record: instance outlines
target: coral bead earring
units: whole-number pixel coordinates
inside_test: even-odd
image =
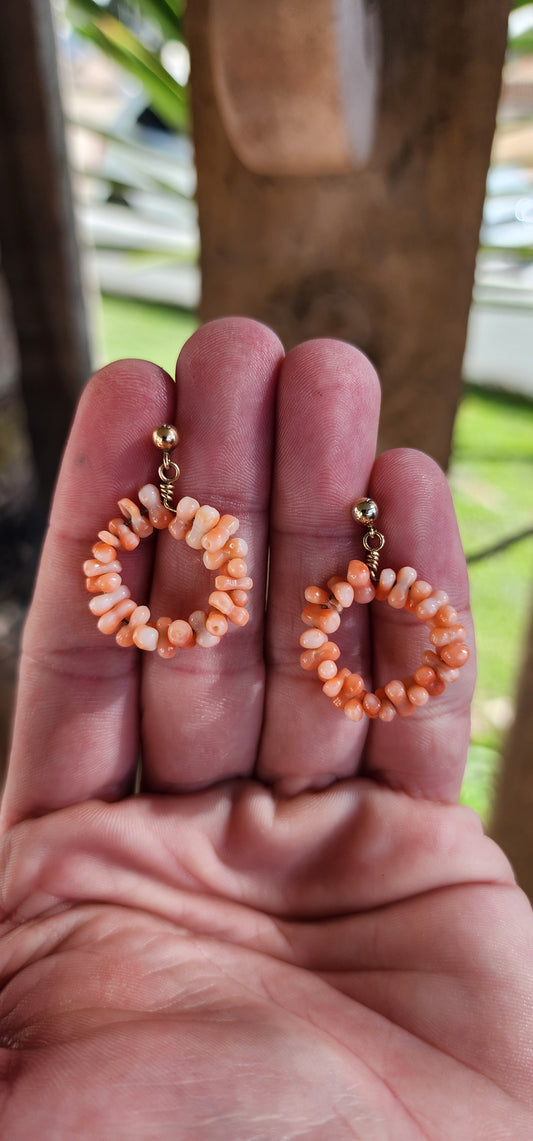
[[[138,492],[139,504],[126,497],[118,501],[121,516],[111,519],[106,530],[100,531],[90,559],[83,564],[86,588],[91,595],[89,608],[96,617],[98,630],[105,635],[114,634],[117,644],[124,648],[135,646],[143,651],[155,651],[164,659],[173,658],[177,651],[196,646],[207,648],[216,646],[231,626],[242,627],[250,620],[246,606],[252,585],[245,559],[248,552],[247,543],[237,535],[239,520],[231,514],[222,514],[214,507],[200,504],[195,498],[186,495],[173,507],[173,487],[181,472],[169,455],[178,443],[178,432],[173,425],[163,424],[153,432],[153,442],[163,455],[158,470],[159,488],[154,484],[145,484]],[[185,618],[160,617],[154,621],[148,606],[139,604],[131,599],[130,591],[121,579],[123,553],[134,551],[140,542],[155,531],[167,531],[175,541],[185,540],[186,545],[201,556],[204,566],[215,575],[207,607],[194,611]]]
[[[326,588],[310,585],[305,591],[306,606],[300,615],[307,628],[300,637],[302,669],[316,672],[325,696],[352,721],[359,721],[364,717],[389,722],[397,715],[408,716],[444,691],[446,684],[456,680],[460,669],[469,658],[469,650],[465,642],[465,631],[445,591],[437,589],[418,577],[415,568],[404,566],[397,571],[387,568],[379,572],[380,553],[385,544],[384,536],[374,526],[378,516],[378,507],[372,499],[362,498],[352,508],[352,517],[366,528],[363,541],[368,561],[352,560],[348,565],[345,578],[334,576],[328,580]],[[392,680],[374,692],[366,690],[362,676],[340,665],[340,647],[329,637],[339,629],[343,611],[354,603],[366,605],[375,600],[384,603],[397,610],[404,609],[426,624],[429,630],[430,649],[424,652],[421,663],[409,677]]]

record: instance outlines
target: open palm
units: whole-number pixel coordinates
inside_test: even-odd
[[[193,1139],[200,1141],[529,1141],[533,1133],[533,919],[504,857],[468,810],[455,806],[466,750],[473,668],[469,662],[458,682],[409,718],[354,724],[333,708],[297,663],[303,588],[342,572],[361,548],[348,508],[363,493],[379,501],[389,566],[415,565],[421,577],[446,590],[469,625],[467,581],[445,477],[427,457],[403,449],[374,458],[379,401],[377,382],[368,361],[346,344],[316,340],[284,356],[275,335],[250,321],[231,319],[204,326],[185,347],[178,362],[176,390],[157,366],[135,360],[111,365],[95,377],[84,394],[66,452],[25,640],[14,742],[3,806],[0,897],[0,1134],[7,1139]],[[179,424],[180,493],[239,515],[255,583],[250,624],[230,632],[215,649],[180,650],[170,662],[102,638],[85,604],[80,567],[118,500],[155,477],[151,430],[165,420]],[[123,560],[132,596],[159,614],[185,617],[206,602],[210,579],[195,554],[163,533]],[[427,631],[403,612],[378,605],[350,609],[343,622],[346,662],[380,685],[418,666]],[[268,548],[270,552],[268,611],[262,615]],[[142,794],[133,796],[140,748],[142,752]]]

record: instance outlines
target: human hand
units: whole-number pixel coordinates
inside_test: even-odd
[[[532,917],[505,859],[469,810],[455,805],[465,762],[473,668],[469,662],[458,682],[406,720],[354,724],[333,708],[298,663],[303,588],[342,571],[361,547],[348,507],[364,493],[378,500],[387,544],[384,566],[414,565],[422,577],[447,590],[470,629],[466,573],[448,489],[441,471],[426,457],[403,449],[374,458],[379,399],[375,375],[367,360],[348,345],[325,340],[300,346],[285,358],[274,335],[252,322],[230,319],[203,327],[179,356],[177,393],[160,369],[143,362],[119,362],[101,371],[84,393],[66,452],[24,644],[14,742],[4,799],[0,867],[0,1134],[7,1139],[193,1139],[210,1141],[529,1141],[533,1134]],[[180,491],[239,515],[255,583],[249,625],[227,635],[216,649],[184,651],[170,661],[117,646],[97,632],[84,595],[81,566],[119,499],[155,477],[151,430],[166,419],[179,425]],[[428,631],[402,611],[353,606],[342,622],[354,663],[381,684],[418,664]],[[133,597],[160,614],[185,615],[202,604],[202,564],[164,533],[143,542],[126,570]],[[269,610],[262,629],[267,541],[271,548]],[[132,796],[140,741],[142,746],[143,795]]]

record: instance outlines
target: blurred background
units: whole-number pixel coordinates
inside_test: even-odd
[[[533,3],[509,4],[500,0],[403,0],[304,0],[191,0],[187,12],[181,0],[52,0],[22,0],[2,17],[0,56],[0,526],[0,746],[5,757],[15,684],[18,647],[59,457],[80,388],[95,367],[122,356],[147,357],[173,372],[178,349],[201,320],[228,313],[246,313],[272,324],[288,346],[309,336],[341,336],[363,347],[379,369],[385,391],[381,447],[411,445],[430,452],[448,471],[469,563],[480,663],[464,796],[507,849],[525,886],[533,892],[533,846],[529,823],[533,806],[533,669],[530,626],[533,534]]]

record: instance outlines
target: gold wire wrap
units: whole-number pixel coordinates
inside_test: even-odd
[[[363,545],[367,553],[367,564],[369,568],[371,580],[375,584],[378,580],[378,576],[380,553],[385,544],[385,539],[382,533],[378,532],[371,525],[363,537]]]
[[[175,462],[170,460],[167,452],[165,452],[163,462],[158,469],[158,474],[160,482],[160,492],[163,505],[168,510],[175,513],[176,509],[173,504],[173,498],[174,484],[179,477],[180,473],[180,469]],[[167,474],[172,470],[172,475]]]

